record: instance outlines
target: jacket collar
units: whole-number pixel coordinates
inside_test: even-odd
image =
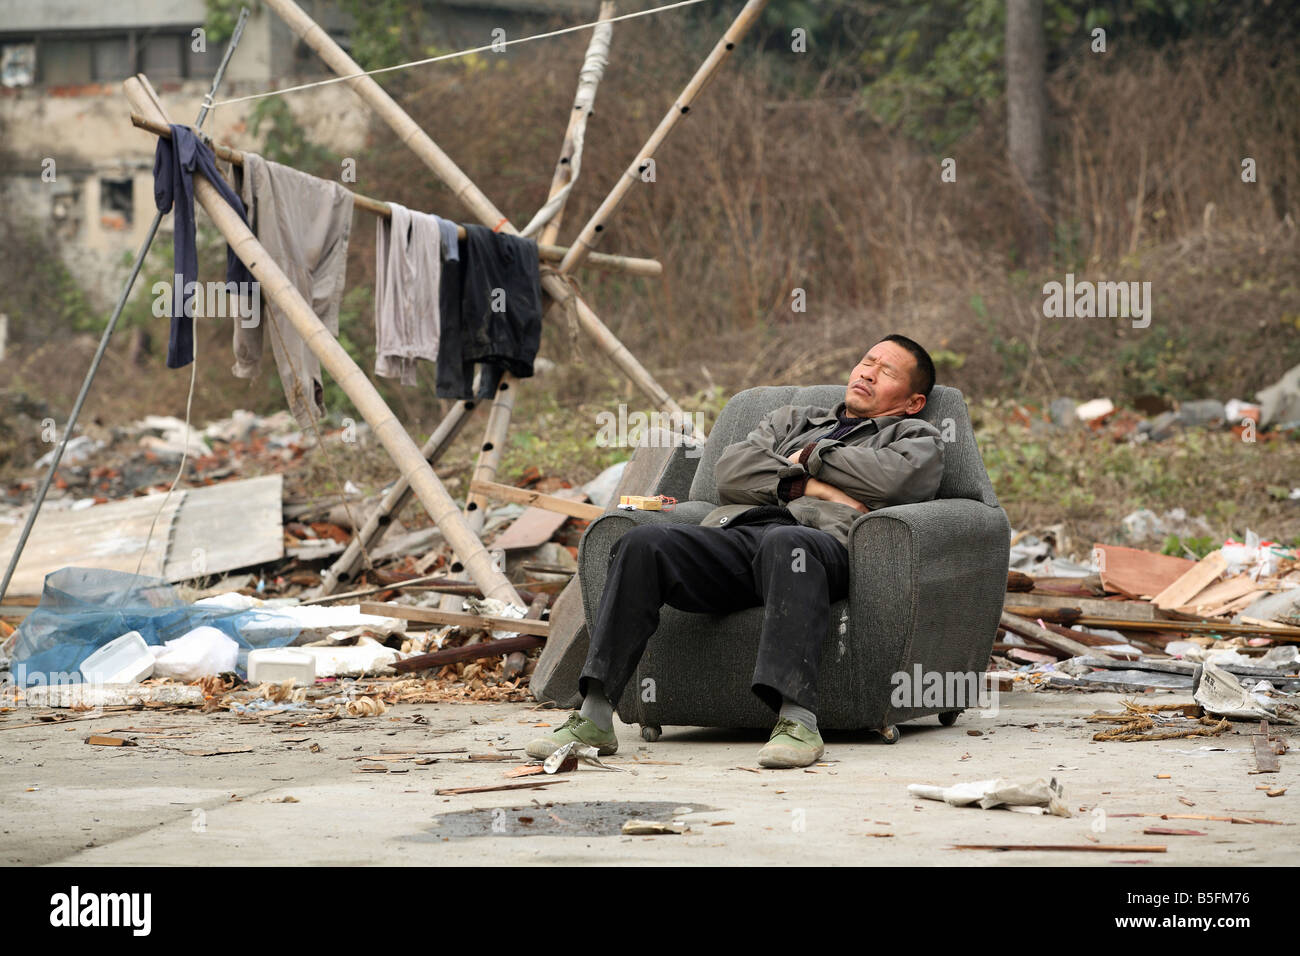
[[[846,403],[842,400],[831,409],[831,414],[810,418],[810,424],[818,426],[837,424],[840,417],[846,413],[847,409]],[[881,416],[871,419],[862,419],[862,421],[872,421],[877,431],[903,420],[904,416],[888,415],[890,416]]]

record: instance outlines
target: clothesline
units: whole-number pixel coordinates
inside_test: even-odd
[[[670,4],[546,32],[512,40],[503,40],[455,52],[361,72],[340,76],[284,88],[219,101],[209,104],[212,109],[227,105],[289,93],[345,81],[363,76],[369,76],[457,58],[485,51],[498,51],[503,47],[562,35],[596,27],[602,23],[609,23],[641,17],[703,2],[705,0],[679,0]]]
[[[597,268],[645,277],[658,277],[662,275],[662,265],[659,260],[592,252],[586,258],[585,263]],[[386,202],[353,192],[355,206],[385,219],[391,219],[392,213],[390,205]],[[170,127],[149,120],[133,112],[131,118],[133,125],[161,137],[171,138]],[[561,262],[569,250],[567,246],[537,244],[539,260],[549,262]],[[217,157],[233,164],[242,166],[244,162],[243,152],[230,146],[213,142],[212,147]],[[457,225],[458,238],[464,239],[466,235],[465,227]]]

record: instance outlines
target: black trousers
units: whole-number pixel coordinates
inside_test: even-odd
[[[816,712],[816,684],[822,643],[828,633],[831,603],[847,595],[850,568],[847,549],[830,533],[798,525],[767,523],[722,528],[687,525],[641,525],[621,536],[611,550],[611,566],[592,633],[589,652],[578,685],[585,696],[589,679],[599,679],[610,702],[617,704],[659,622],[660,608],[665,604],[687,612],[724,613],[761,605],[766,608],[751,689],[775,711],[785,698]]]

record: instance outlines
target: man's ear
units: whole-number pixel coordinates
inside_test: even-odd
[[[925,407],[927,400],[925,396],[919,393],[914,393],[909,399],[905,406],[905,410],[908,415],[916,415]]]

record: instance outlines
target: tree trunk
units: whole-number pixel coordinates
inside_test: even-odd
[[[1008,122],[1008,155],[1019,182],[1021,221],[1020,237],[1028,259],[1041,259],[1049,253],[1051,233],[1051,204],[1046,137],[1047,104],[1046,87],[1046,46],[1043,25],[1042,0],[1007,0],[1005,44]]]

